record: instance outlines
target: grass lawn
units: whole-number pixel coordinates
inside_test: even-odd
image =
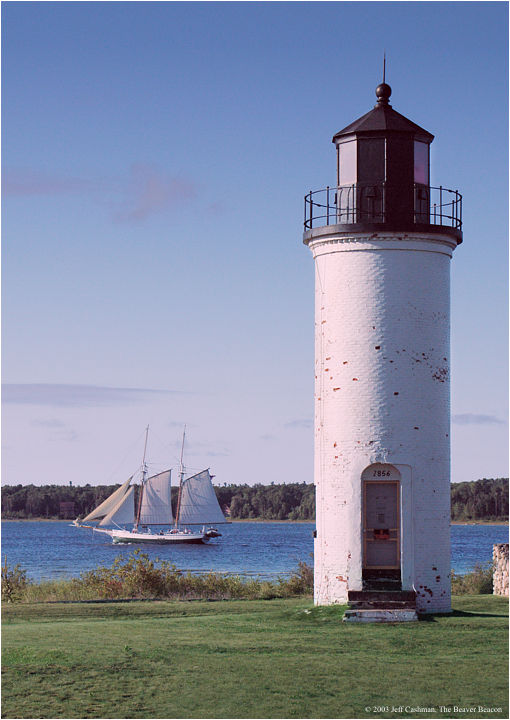
[[[489,717],[508,718],[507,686],[507,599],[490,596],[462,596],[454,598],[455,612],[449,616],[436,616],[418,623],[395,625],[361,625],[341,624],[342,607],[314,608],[309,599],[285,599],[258,601],[131,602],[10,605],[3,603],[2,718],[250,718]],[[477,707],[502,708],[501,712],[480,712]],[[437,708],[430,713],[408,708]],[[440,712],[440,706],[446,706],[452,710]],[[389,711],[373,709],[389,706]]]

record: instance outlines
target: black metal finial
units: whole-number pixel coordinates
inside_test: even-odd
[[[384,52],[383,61],[383,82],[379,85],[377,87],[375,92],[378,99],[378,104],[383,105],[388,105],[392,90],[390,86],[385,82],[386,58],[385,50]]]
[[[391,93],[391,89],[386,80],[386,51],[384,51],[383,64],[383,80],[381,84],[376,87],[375,93],[377,97],[377,103],[376,107],[382,105],[389,105],[389,101]]]

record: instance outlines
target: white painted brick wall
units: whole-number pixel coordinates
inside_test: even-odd
[[[317,504],[317,537],[315,543],[315,602],[320,605],[346,601],[348,589],[361,590],[362,561],[361,472],[375,462],[391,463],[401,472],[402,572],[403,589],[416,589],[420,611],[450,611],[450,513],[449,266],[455,242],[448,236],[409,234],[399,237],[382,233],[368,236],[331,233],[331,228],[315,231],[309,244],[316,262],[315,445],[315,477]]]

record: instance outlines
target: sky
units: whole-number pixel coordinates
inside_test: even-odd
[[[210,467],[217,483],[313,482],[314,271],[311,253],[302,243],[304,193],[336,183],[333,134],[373,108],[385,50],[392,107],[435,135],[431,153],[431,182],[463,193],[464,240],[452,259],[452,481],[507,476],[508,438],[507,332],[508,206],[508,6],[503,2],[6,2],[2,4],[2,279],[3,484],[104,484],[124,481],[141,463],[146,425],[150,427],[147,454],[151,471],[177,465],[184,424],[186,428],[185,463],[189,471]]]

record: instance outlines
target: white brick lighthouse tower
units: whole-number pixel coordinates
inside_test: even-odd
[[[306,195],[304,243],[309,246],[315,261],[315,469],[317,524],[315,544],[315,602],[320,605],[361,601],[394,598],[413,601],[420,612],[450,611],[450,394],[449,382],[450,262],[455,247],[462,242],[461,196],[455,191],[429,186],[429,148],[434,136],[395,111],[389,103],[391,88],[385,82],[376,88],[376,107],[332,137],[337,151],[337,185]]]

